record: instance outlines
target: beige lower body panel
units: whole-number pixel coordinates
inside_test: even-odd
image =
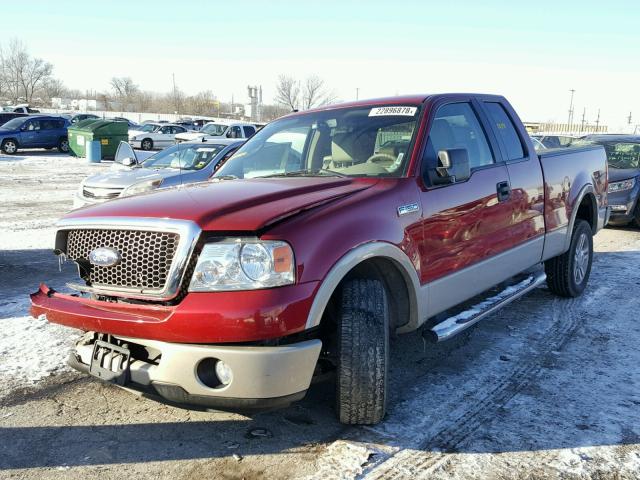
[[[117,337],[117,338],[148,347],[161,352],[161,359],[157,365],[138,360],[132,359],[130,366],[130,382],[145,386],[155,383],[177,385],[187,393],[196,396],[247,399],[275,398],[306,391],[309,387],[322,345],[320,340],[310,340],[284,346],[268,347],[200,345],[172,343],[133,338]],[[228,385],[212,388],[205,385],[199,380],[196,371],[200,361],[207,358],[213,358],[224,361],[231,369],[234,378]],[[85,345],[79,344],[76,348],[76,354],[86,366],[90,364],[94,344]]]
[[[425,307],[426,311],[422,313],[422,319],[427,319],[467,300],[522,272],[541,262],[544,244],[544,237],[540,236],[521,245],[442,278],[429,283],[422,287],[422,297],[426,298]]]

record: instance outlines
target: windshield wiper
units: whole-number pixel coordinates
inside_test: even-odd
[[[327,176],[348,177],[347,175],[331,170],[326,169],[322,168],[323,169],[305,169],[279,173],[256,177],[257,178],[289,177],[317,176]]]

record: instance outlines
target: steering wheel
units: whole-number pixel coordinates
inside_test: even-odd
[[[377,164],[384,168],[390,167],[397,160],[393,156],[383,153],[376,153],[367,159],[367,163],[372,163]]]

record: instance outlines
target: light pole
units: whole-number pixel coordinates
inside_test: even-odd
[[[573,119],[573,101],[574,97],[575,89],[570,89],[571,94],[570,101],[570,105],[568,113],[568,129],[571,130],[571,126]]]

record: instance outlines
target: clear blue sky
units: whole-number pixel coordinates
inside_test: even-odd
[[[114,0],[106,2],[55,0],[3,1],[1,45],[14,37],[24,40],[32,54],[54,63],[54,73],[72,88],[105,90],[111,76],[131,76],[141,88],[167,92],[171,87],[171,73],[175,73],[178,86],[189,93],[209,89],[222,99],[246,100],[246,84],[263,84],[267,101],[273,97],[275,79],[281,73],[302,77],[313,73],[322,76],[344,101],[353,98],[357,87],[362,97],[451,90],[488,91],[507,95],[526,119],[565,121],[570,88],[576,89],[576,117],[582,116],[582,108],[587,107],[587,118],[593,121],[598,107],[607,122],[622,125],[624,115],[635,109],[640,120],[640,9],[636,0],[600,2],[570,1],[507,2],[503,1],[322,1],[318,2],[290,1],[128,1]]]

